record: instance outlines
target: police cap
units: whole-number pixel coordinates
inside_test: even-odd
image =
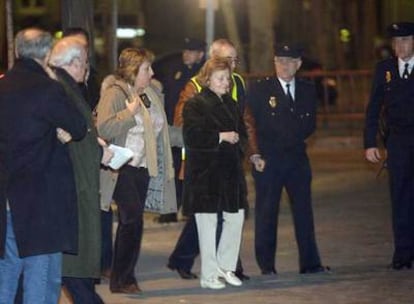
[[[201,51],[205,51],[206,45],[206,43],[202,40],[194,38],[186,38],[184,39],[183,48],[185,50],[192,50]]]
[[[276,44],[274,48],[274,55],[279,57],[283,57],[300,58],[302,55],[302,49],[300,46],[286,43],[281,43],[283,44]]]
[[[391,37],[400,37],[414,35],[414,23],[412,22],[396,22],[398,23],[393,23],[388,26],[387,29],[388,35]]]

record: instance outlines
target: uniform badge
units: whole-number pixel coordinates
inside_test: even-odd
[[[175,81],[176,80],[179,80],[181,78],[182,74],[182,72],[181,71],[177,71],[174,76]]]
[[[277,101],[275,96],[271,96],[268,102],[269,102],[269,104],[271,108],[275,108],[277,105]]]
[[[391,72],[390,71],[386,71],[385,78],[387,83],[391,82]]]

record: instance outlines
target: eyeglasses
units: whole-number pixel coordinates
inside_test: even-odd
[[[231,63],[236,65],[240,63],[240,61],[238,57],[233,57],[229,56],[227,57],[226,57],[230,62]]]

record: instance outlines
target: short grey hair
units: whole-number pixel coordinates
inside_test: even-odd
[[[235,45],[229,40],[224,38],[220,38],[212,42],[209,49],[209,57],[222,57],[223,49],[226,48],[231,48],[236,49]]]
[[[75,37],[64,37],[56,42],[56,43],[52,49],[49,59],[49,64],[53,66],[60,67],[71,64],[72,61],[76,58],[80,59],[83,53],[87,54],[85,47],[79,39]]]
[[[45,31],[38,28],[28,28],[18,32],[15,37],[15,50],[17,58],[28,58],[33,59],[44,60],[51,48],[53,43],[53,39],[50,33]]]

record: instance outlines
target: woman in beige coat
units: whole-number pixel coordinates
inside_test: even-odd
[[[134,271],[139,256],[143,229],[143,216],[149,181],[158,176],[160,161],[165,165],[164,170],[167,178],[173,178],[173,172],[170,149],[164,149],[165,153],[159,158],[157,154],[157,141],[159,137],[168,138],[165,115],[156,95],[153,90],[149,88],[153,74],[151,66],[154,56],[150,51],[144,49],[128,48],[122,51],[119,60],[119,66],[116,73],[107,77],[102,84],[101,97],[97,109],[97,124],[99,135],[109,143],[114,144],[131,149],[134,154],[131,160],[113,175],[112,183],[107,178],[102,187],[107,197],[113,197],[117,204],[119,222],[114,247],[114,252],[110,282],[110,291],[117,293],[140,293]],[[111,196],[114,182],[116,182],[114,191]],[[164,145],[170,144],[164,141]]]

